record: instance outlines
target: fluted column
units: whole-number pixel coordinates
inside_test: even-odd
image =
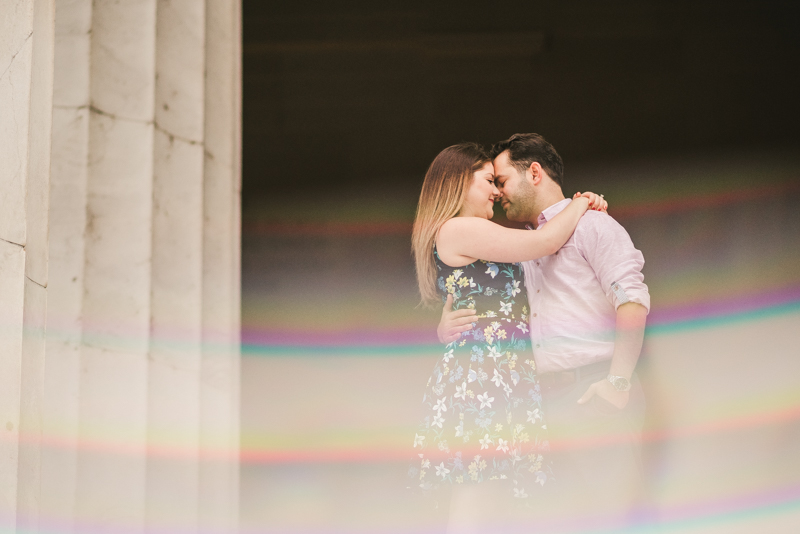
[[[238,514],[238,393],[240,141],[240,7],[238,2],[181,0],[57,0],[56,116],[53,139],[53,232],[50,244],[55,297],[48,313],[48,328],[59,334],[48,339],[45,433],[52,438],[43,457],[44,498],[53,527],[79,532],[85,529],[140,531],[234,531]]]
[[[84,289],[84,270],[89,134],[89,57],[92,14],[92,0],[57,0],[56,8],[55,52],[51,181],[49,257],[52,263],[49,279],[43,428],[44,442],[41,459],[42,476],[46,483],[42,487],[42,520],[51,532],[70,532],[75,511],[78,450],[83,299]]]
[[[39,516],[41,477],[40,473],[41,429],[48,274],[48,254],[47,245],[50,143],[52,117],[54,10],[52,0],[22,0],[14,2],[3,1],[0,15],[0,437],[0,531],[36,530]]]
[[[205,3],[194,0],[158,1],[156,15],[156,70],[153,196],[151,288],[151,341],[149,349],[148,426],[148,442],[150,449],[147,468],[147,524],[155,528],[182,528],[196,532],[198,523],[200,413],[203,265],[203,177],[205,34]]]
[[[206,41],[205,124],[203,262],[203,341],[201,395],[201,447],[204,452],[200,474],[200,495],[201,523],[214,531],[224,531],[225,525],[238,519],[239,470],[231,468],[227,451],[239,449],[239,334],[240,330],[241,160],[241,89],[242,85],[241,60],[241,9],[227,0],[206,0]]]

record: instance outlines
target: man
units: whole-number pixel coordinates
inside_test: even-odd
[[[649,310],[649,294],[641,272],[644,261],[624,228],[606,213],[591,210],[583,216],[571,238],[556,254],[523,264],[530,309],[530,336],[546,409],[545,415],[550,433],[555,474],[562,502],[570,508],[578,498],[584,511],[607,515],[627,512],[634,504],[641,488],[640,434],[645,402],[634,370],[641,350],[646,316]],[[492,148],[497,189],[503,194],[500,200],[508,218],[540,228],[572,202],[561,193],[563,164],[555,149],[539,134],[516,134]],[[470,329],[474,310],[451,310],[451,301],[447,301],[438,330],[440,341],[451,342]]]

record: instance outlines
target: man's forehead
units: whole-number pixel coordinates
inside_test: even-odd
[[[508,157],[508,151],[504,151],[496,156],[493,162],[494,168],[501,167],[509,167],[510,163]]]
[[[514,175],[516,170],[515,168],[509,165],[499,165],[495,163],[494,168],[494,174],[496,178],[503,177],[509,177]]]

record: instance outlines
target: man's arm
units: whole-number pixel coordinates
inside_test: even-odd
[[[616,323],[615,346],[610,372],[611,375],[620,376],[630,380],[639,357],[643,341],[647,310],[643,305],[632,302],[619,305],[616,314]],[[604,379],[591,385],[587,391],[578,401],[581,405],[587,402],[596,394],[620,409],[625,407],[629,398],[629,391],[618,391],[609,381]]]
[[[476,313],[474,309],[466,308],[452,311],[453,297],[450,293],[442,310],[442,315],[437,330],[438,340],[443,343],[449,343],[457,340],[463,332],[470,330]]]
[[[630,380],[640,354],[643,340],[646,317],[649,311],[650,297],[641,272],[644,262],[641,252],[636,249],[625,229],[609,216],[597,214],[585,219],[575,234],[576,243],[593,270],[610,303],[616,307],[616,321],[615,344],[610,374]],[[578,402],[583,404],[596,394],[619,408],[623,408],[628,402],[629,392],[619,391],[606,379],[593,384]]]

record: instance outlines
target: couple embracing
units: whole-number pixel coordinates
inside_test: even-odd
[[[420,292],[424,303],[445,303],[438,332],[445,349],[428,381],[423,400],[425,416],[414,437],[414,459],[409,471],[410,485],[432,495],[445,491],[451,496],[448,532],[499,532],[524,502],[542,513],[561,507],[603,515],[616,514],[633,506],[641,487],[640,435],[645,401],[634,371],[641,349],[650,296],[641,271],[645,261],[622,226],[606,213],[606,200],[593,193],[577,194],[569,200],[562,193],[563,162],[553,146],[538,134],[517,134],[486,151],[477,144],[466,143],[446,148],[434,159],[425,177],[413,231],[413,249]],[[499,201],[510,220],[528,223],[528,230],[506,228],[491,222],[494,203]]]

